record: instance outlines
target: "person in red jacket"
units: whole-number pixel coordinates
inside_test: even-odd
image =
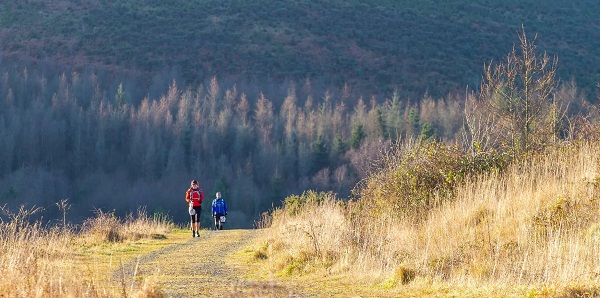
[[[188,204],[189,208],[189,213],[191,217],[191,226],[193,234],[192,237],[199,237],[200,221],[200,216],[202,208],[202,203],[204,199],[204,195],[198,184],[197,180],[192,180],[190,189],[187,190],[185,199]]]

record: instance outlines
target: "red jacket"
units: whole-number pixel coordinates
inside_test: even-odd
[[[204,195],[202,190],[200,188],[194,189],[191,188],[187,190],[185,199],[188,203],[188,205],[191,199],[193,203],[193,207],[201,206],[204,199]]]

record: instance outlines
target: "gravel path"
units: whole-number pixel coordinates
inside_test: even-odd
[[[192,238],[183,243],[172,245],[157,251],[142,256],[124,265],[113,273],[115,280],[124,280],[127,286],[144,278],[153,277],[159,284],[165,294],[170,297],[308,297],[297,293],[292,289],[274,282],[250,282],[244,279],[247,270],[244,265],[232,262],[230,256],[249,244],[258,234],[258,230],[233,230],[211,231],[201,231],[200,237]]]

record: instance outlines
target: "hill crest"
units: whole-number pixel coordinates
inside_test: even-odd
[[[516,42],[516,33],[522,25],[529,33],[538,35],[539,49],[559,57],[559,78],[566,81],[573,80],[586,91],[591,92],[600,79],[600,2],[581,0],[566,3],[556,0],[540,3],[536,1],[455,1],[441,4],[434,1],[300,1],[294,0],[276,1],[139,1],[61,0],[52,2],[33,0],[29,1],[4,1],[0,6],[0,52],[11,59],[50,63],[57,66],[85,70],[103,69],[135,73],[148,78],[163,74],[177,76],[190,84],[204,81],[213,76],[258,82],[273,80],[304,80],[309,77],[316,85],[339,87],[346,84],[365,93],[385,93],[397,88],[402,94],[422,94],[427,91],[434,96],[443,96],[450,92],[478,86],[484,64],[501,58]]]

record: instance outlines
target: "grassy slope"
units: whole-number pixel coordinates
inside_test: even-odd
[[[0,50],[16,57],[28,57],[79,66],[97,65],[153,73],[167,69],[176,69],[191,82],[215,75],[236,75],[256,79],[292,77],[298,79],[307,77],[324,78],[327,84],[349,83],[373,90],[397,86],[408,92],[429,90],[434,94],[443,94],[450,90],[462,90],[466,85],[477,86],[484,63],[492,59],[498,59],[509,50],[516,38],[516,32],[523,23],[528,32],[539,33],[539,48],[560,56],[560,76],[565,80],[576,79],[580,85],[590,87],[600,80],[600,18],[600,2],[580,0],[567,2],[556,0],[542,1],[454,1],[450,3],[435,1],[361,1],[210,1],[206,0],[146,1],[137,0],[115,1],[85,1],[61,0],[48,3],[44,1],[4,1],[0,6]]]
[[[88,219],[81,227],[49,227],[37,222],[29,222],[30,216],[42,211],[36,208],[29,210],[22,208],[15,212],[4,207],[0,211],[4,214],[0,219],[0,275],[0,297],[103,297],[126,296],[138,292],[149,293],[159,291],[149,280],[134,274],[123,277],[113,271],[136,257],[182,241],[189,238],[187,231],[174,231],[174,225],[165,219],[156,217],[150,218],[141,212],[135,218],[131,216],[124,220],[118,219],[111,214],[99,213],[97,217]],[[133,283],[128,282],[127,277],[143,281],[142,287],[135,287]]]
[[[279,297],[299,293],[317,297],[383,296],[514,297],[597,297],[600,293],[598,273],[600,226],[597,215],[600,208],[600,161],[597,155],[600,143],[564,147],[519,166],[510,167],[503,175],[491,175],[470,181],[458,189],[455,200],[439,205],[418,222],[383,214],[372,220],[333,200],[324,201],[322,205],[308,205],[297,214],[281,212],[274,218],[273,227],[259,232],[243,231],[204,231],[201,239],[191,239],[188,230],[172,231],[173,226],[167,222],[148,219],[144,214],[134,220],[120,221],[108,213],[87,221],[81,234],[59,229],[46,230],[19,220],[0,224],[0,272],[5,277],[0,284],[0,295],[15,296],[80,296],[90,292],[112,297],[140,292],[149,297],[155,292],[179,293],[193,283],[200,292],[209,291],[205,284],[215,282],[225,293],[229,290],[234,297],[255,294],[266,297]],[[124,263],[135,265],[135,274],[127,274],[123,282],[115,274]],[[123,236],[123,242],[106,241],[116,234]],[[196,264],[180,261],[196,257],[200,260]],[[234,253],[239,248],[247,245],[256,240],[250,248]],[[187,275],[198,267],[198,275]],[[141,279],[145,284],[135,286]],[[223,261],[224,266],[213,266]]]
[[[600,187],[600,164],[596,154],[600,144],[595,143],[578,146],[568,146],[532,159],[520,166],[514,164],[503,174],[492,174],[468,181],[457,189],[455,200],[441,204],[428,212],[427,216],[417,221],[413,218],[402,218],[382,212],[372,220],[354,205],[344,206],[338,202],[325,200],[321,205],[308,204],[294,216],[288,209],[275,213],[272,227],[268,229],[260,245],[255,247],[257,262],[264,264],[263,275],[272,274],[296,281],[323,280],[326,289],[352,281],[351,287],[358,293],[366,287],[392,295],[407,296],[512,297],[595,297],[600,295],[598,272],[600,231],[598,218]],[[371,197],[362,197],[363,202],[370,202]]]

